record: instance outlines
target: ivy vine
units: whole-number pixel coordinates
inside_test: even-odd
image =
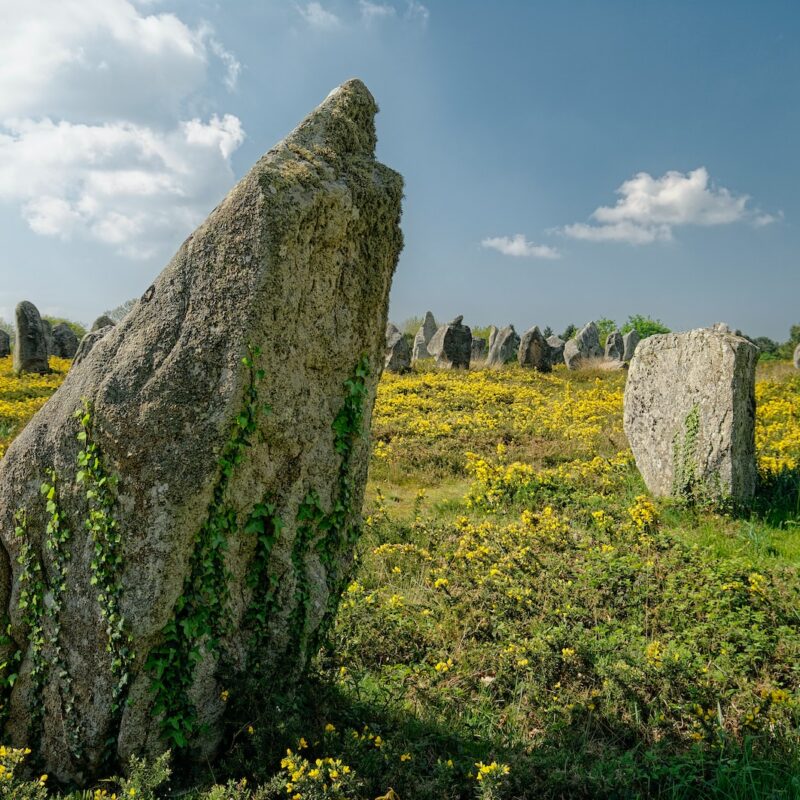
[[[683,436],[677,431],[673,440],[673,477],[672,494],[676,498],[688,503],[692,500],[696,490],[698,466],[697,461],[697,450],[700,427],[700,412],[699,405],[695,404],[684,419],[683,430]]]
[[[248,375],[242,406],[218,463],[219,469],[205,521],[195,536],[189,571],[181,595],[176,602],[173,617],[162,630],[160,643],[150,651],[145,666],[152,676],[151,690],[155,697],[153,711],[160,717],[162,737],[172,748],[184,750],[198,729],[197,713],[189,695],[195,668],[205,652],[215,654],[227,620],[229,573],[225,561],[228,541],[238,528],[235,510],[227,504],[227,490],[236,467],[240,464],[256,430],[260,413],[269,411],[269,406],[259,404],[258,385],[266,373],[255,364],[260,352],[258,347],[249,347],[247,355],[242,360]]]

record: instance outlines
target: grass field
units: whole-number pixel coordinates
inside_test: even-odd
[[[421,371],[383,377],[373,420],[373,457],[357,564],[330,641],[314,663],[304,691],[290,698],[266,696],[262,709],[236,707],[236,687],[230,687],[232,709],[238,720],[220,767],[182,778],[189,794],[217,798],[359,799],[618,797],[800,798],[800,375],[788,365],[776,363],[759,370],[757,436],[761,483],[755,509],[745,517],[651,500],[637,474],[621,427],[624,374],[600,372],[538,374],[514,368],[460,372]],[[17,381],[0,359],[0,449],[12,438],[63,375]],[[150,795],[162,769],[138,767],[129,779],[99,791]],[[20,798],[44,793],[41,782],[15,783]]]

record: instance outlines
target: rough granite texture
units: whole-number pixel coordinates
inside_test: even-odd
[[[588,360],[603,358],[604,354],[599,341],[599,330],[594,322],[590,322],[577,333],[575,337],[566,342],[564,349],[564,361],[570,370],[578,369]]]
[[[793,355],[793,362],[796,369],[800,369],[800,343],[796,348]]]
[[[638,344],[641,340],[641,337],[635,328],[623,335],[623,360],[627,362],[631,361],[633,357]]]
[[[49,373],[49,368],[47,334],[46,328],[37,308],[30,301],[23,301],[16,307],[16,333],[13,357],[13,368],[16,373]]]
[[[554,366],[564,364],[564,353],[565,343],[561,338],[556,335],[547,336],[547,342],[551,349],[551,365]]]
[[[441,368],[456,368],[469,369],[471,358],[472,335],[471,330],[468,326],[463,325],[463,316],[458,316],[451,322],[440,327],[429,343],[428,348],[431,354],[436,360],[436,365]]]
[[[402,241],[400,223],[402,176],[375,161],[375,102],[363,83],[353,79],[337,89],[285,139],[263,156],[184,244],[123,321],[105,331],[11,446],[0,464],[0,602],[10,615],[12,639],[25,655],[12,694],[4,743],[22,745],[29,739],[30,707],[45,705],[38,758],[43,771],[84,785],[99,772],[106,739],[121,760],[138,751],[149,755],[162,750],[160,724],[152,712],[151,674],[142,669],[149,651],[160,642],[184,588],[197,535],[207,518],[219,472],[218,460],[243,408],[249,371],[241,363],[250,345],[262,348],[258,363],[265,371],[257,402],[270,404],[230,482],[224,502],[235,511],[238,528],[227,541],[228,624],[217,649],[204,650],[189,692],[205,730],[191,743],[198,758],[214,754],[224,712],[215,653],[222,653],[232,675],[263,675],[264,685],[297,677],[307,661],[317,631],[331,606],[330,585],[338,588],[352,560],[352,540],[344,535],[331,543],[332,558],[322,560],[319,531],[296,547],[298,507],[314,491],[326,513],[338,497],[342,457],[334,447],[333,423],[344,406],[348,382],[362,356],[369,360],[362,430],[367,431],[384,357],[388,296]],[[84,527],[87,509],[84,487],[76,483],[77,421],[72,417],[84,397],[93,404],[93,435],[108,471],[119,477],[114,515],[122,535],[121,606],[134,655],[121,721],[111,711],[111,696],[118,679],[110,663],[105,626],[91,576],[92,541]],[[30,645],[18,604],[20,543],[14,533],[14,513],[22,507],[28,511],[28,541],[50,581],[54,558],[44,542],[47,516],[39,487],[50,466],[59,475],[59,504],[73,534],[66,589],[61,598],[59,646],[72,682],[73,709],[66,721],[58,678],[48,671],[42,696],[31,696]],[[242,523],[262,499],[269,497],[283,523],[269,556],[267,573],[277,586],[263,646],[254,651],[254,634],[245,621],[253,591],[247,579],[255,549],[255,534],[244,532]],[[358,525],[370,450],[366,436],[356,436],[351,460],[352,496],[346,508],[348,530]],[[66,739],[66,725],[78,728],[84,751],[76,757]],[[45,626],[45,657],[52,659],[52,631]],[[303,578],[308,600],[299,606],[297,586]]]
[[[431,311],[427,311],[422,325],[415,336],[412,348],[412,363],[433,357],[428,349],[428,345],[438,329],[435,319]]]
[[[520,342],[520,338],[511,324],[496,332],[494,339],[490,345],[486,361],[487,366],[498,367],[517,359]]]
[[[76,335],[70,327],[65,323],[60,323],[54,327],[52,332],[53,342],[52,355],[63,358],[72,359],[75,355],[79,346],[79,341]]]
[[[696,406],[698,414],[699,428],[693,455],[695,477],[710,497],[725,498],[744,504],[752,498],[756,482],[756,463],[754,437],[755,403],[755,367],[759,350],[752,343],[734,334],[708,329],[698,329],[686,333],[655,335],[641,341],[631,362],[624,397],[624,427],[639,469],[650,491],[659,497],[673,494],[677,447],[687,441],[687,420]]]
[[[624,361],[624,343],[623,338],[619,331],[615,330],[608,335],[605,347],[605,358],[612,361]]]
[[[411,348],[400,330],[390,322],[386,328],[386,343],[384,367],[385,371],[400,373],[408,371],[411,365]]]
[[[0,358],[8,357],[11,353],[11,343],[9,334],[4,330],[0,329]]]
[[[116,324],[114,320],[110,317],[106,315],[102,315],[93,322],[91,327],[90,332],[95,332],[103,328],[111,326],[113,327]]]
[[[541,372],[550,372],[552,368],[552,359],[551,348],[547,341],[540,331],[537,325],[522,334],[518,354],[518,362],[520,366],[534,369]]]
[[[471,362],[481,361],[485,359],[487,351],[487,340],[482,337],[473,337],[471,348]]]

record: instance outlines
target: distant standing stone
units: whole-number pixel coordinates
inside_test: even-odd
[[[52,355],[63,358],[71,359],[75,357],[79,344],[79,340],[73,330],[65,323],[59,323],[53,330],[53,340]]]
[[[550,372],[552,368],[552,349],[538,327],[534,326],[523,334],[520,343],[518,353],[518,362],[520,366],[534,369],[543,372]]]
[[[472,362],[484,360],[487,352],[487,339],[480,337],[473,337],[471,351],[471,360]]]
[[[37,373],[44,374],[50,371],[49,366],[46,333],[45,327],[37,308],[28,301],[23,301],[16,307],[16,336],[14,352],[13,366],[15,373]]]
[[[599,340],[599,331],[593,320],[583,327],[576,335],[565,344],[564,355],[564,361],[570,370],[578,369],[588,360],[601,358],[603,354]]]
[[[411,349],[406,339],[400,330],[393,323],[388,323],[386,330],[386,345],[384,370],[391,372],[400,373],[408,371],[411,365]]]
[[[10,343],[10,337],[8,333],[4,330],[0,329],[0,358],[4,358],[9,356],[11,352]]]
[[[105,336],[112,331],[114,326],[106,326],[96,330],[90,331],[85,334],[80,341],[76,352],[73,358],[73,366],[77,366],[86,358],[97,343]]]
[[[431,354],[428,349],[428,345],[437,330],[437,325],[432,312],[427,311],[423,323],[415,336],[412,349],[412,363],[424,359],[431,358]]]
[[[561,338],[556,335],[547,336],[547,342],[551,349],[551,365],[554,366],[564,363],[564,351],[565,343]]]
[[[630,366],[624,397],[624,428],[640,471],[649,490],[657,496],[687,496],[695,493],[716,499],[729,498],[740,504],[748,502],[754,494],[757,476],[754,439],[755,405],[754,383],[758,348],[743,337],[717,329],[701,329],[679,334],[665,334],[648,337],[639,344]]]
[[[54,355],[53,329],[50,321],[42,318],[42,323],[48,356]]]
[[[624,360],[624,345],[623,336],[616,330],[608,335],[605,348],[605,359],[620,362]]]
[[[106,315],[102,315],[96,319],[92,325],[91,331],[95,331],[99,330],[104,327],[113,326],[116,324],[113,319]]]
[[[623,361],[628,362],[632,359],[637,346],[641,340],[641,337],[635,328],[623,335]]]
[[[488,341],[487,346],[487,351],[491,351],[492,347],[493,347],[498,333],[498,328],[492,324],[489,329]]]
[[[462,324],[463,316],[458,316],[451,322],[440,327],[428,345],[428,349],[436,360],[437,366],[444,368],[459,368],[468,369],[470,365],[472,344],[471,328]]]
[[[796,369],[800,369],[800,345],[799,343],[794,352],[793,358],[793,362]]]
[[[520,339],[513,326],[509,325],[496,332],[494,340],[490,346],[487,358],[487,366],[501,366],[516,359],[518,352],[520,343]]]

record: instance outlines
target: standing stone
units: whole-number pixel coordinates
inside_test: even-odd
[[[794,352],[793,357],[793,362],[796,369],[800,369],[800,345],[799,343]]]
[[[337,89],[285,139],[263,156],[184,244],[127,316],[96,343],[11,445],[0,464],[0,602],[10,618],[10,644],[0,645],[0,664],[19,647],[20,672],[10,692],[5,744],[31,744],[37,764],[60,780],[85,785],[137,752],[151,757],[165,749],[169,718],[199,760],[214,755],[224,728],[242,724],[237,712],[263,700],[257,688],[289,686],[299,679],[333,613],[352,566],[369,456],[368,430],[378,380],[383,366],[389,289],[403,239],[399,226],[403,178],[375,160],[374,100],[362,82],[353,79]],[[41,637],[30,640],[28,623],[37,608],[19,609],[21,579],[25,563],[40,565],[47,590]],[[63,544],[51,548],[46,501],[38,489],[52,467],[57,475],[54,498],[71,556],[65,568]],[[88,467],[78,467],[81,424],[92,452]],[[93,536],[84,523],[90,510],[97,527]],[[74,417],[86,399],[89,419]],[[229,689],[236,702],[224,704],[221,691]]]
[[[605,347],[605,358],[611,361],[622,362],[624,359],[624,343],[623,336],[616,330],[608,335]]]
[[[54,348],[53,329],[49,320],[42,318],[42,322],[47,352],[48,356],[54,355]]]
[[[635,328],[623,335],[623,361],[630,362],[632,359],[637,346],[641,340],[641,337]]]
[[[411,349],[407,341],[400,330],[390,322],[386,328],[386,344],[384,369],[390,372],[400,373],[408,371],[411,365]]]
[[[106,315],[100,315],[94,322],[90,330],[95,331],[99,330],[105,327],[113,326],[117,323],[110,317]]]
[[[564,360],[568,368],[572,370],[587,366],[586,362],[603,357],[603,352],[599,340],[599,330],[594,322],[588,322],[576,335],[565,344],[564,353]]]
[[[480,337],[473,337],[471,348],[471,362],[481,361],[485,358],[487,351],[487,339]]]
[[[49,365],[46,332],[44,324],[36,307],[30,301],[23,301],[16,307],[16,332],[13,363],[14,373],[37,373],[44,374],[50,371]]]
[[[8,357],[11,353],[11,349],[10,338],[9,334],[4,330],[0,328],[0,358]]]
[[[639,344],[630,366],[624,397],[624,427],[639,469],[650,491],[657,496],[687,496],[695,493],[716,499],[730,498],[737,504],[746,504],[753,496],[757,478],[754,437],[755,407],[754,380],[758,348],[743,337],[719,330],[701,329],[679,334],[665,334],[648,337]]]
[[[487,348],[488,348],[487,352],[491,351],[493,347],[496,340],[498,334],[498,330],[496,326],[492,325],[489,329]]]
[[[85,334],[80,341],[73,360],[73,367],[82,362],[88,355],[97,343],[107,334],[113,330],[113,326],[107,326],[94,331],[90,331]]]
[[[537,325],[522,334],[518,354],[518,362],[520,366],[534,369],[543,372],[550,372],[552,368],[552,357],[551,348],[547,341],[540,331]]]
[[[428,349],[428,345],[437,330],[437,326],[432,312],[427,311],[422,325],[415,336],[412,351],[412,364],[419,360],[427,359],[432,357]]]
[[[561,338],[556,335],[550,335],[546,340],[551,349],[551,366],[555,366],[564,363],[564,351],[565,343]]]
[[[462,324],[463,316],[458,316],[450,323],[440,327],[428,345],[428,349],[436,360],[436,366],[443,368],[458,368],[469,369],[471,357],[472,339],[471,328]]]
[[[520,343],[520,339],[513,326],[509,325],[496,332],[493,344],[490,346],[486,362],[488,366],[501,366],[516,359],[518,352]]]
[[[65,323],[61,323],[53,329],[53,355],[58,357],[70,359],[74,358],[79,345],[79,341],[73,330]]]

